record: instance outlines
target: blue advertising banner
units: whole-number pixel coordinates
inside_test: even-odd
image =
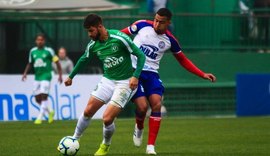
[[[266,115],[270,115],[270,74],[238,74],[236,78],[237,84],[236,90],[237,96],[236,94],[237,108],[237,116],[251,116]]]

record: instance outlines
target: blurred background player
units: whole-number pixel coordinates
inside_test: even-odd
[[[55,54],[53,49],[49,47],[46,47],[45,44],[46,40],[44,34],[37,34],[35,42],[37,47],[33,47],[30,51],[29,56],[29,61],[25,68],[22,78],[22,81],[25,81],[27,77],[27,74],[30,70],[32,66],[34,67],[35,79],[34,85],[34,89],[33,89],[36,101],[40,106],[40,111],[38,116],[34,122],[36,124],[41,124],[42,122],[43,117],[46,111],[49,115],[48,118],[48,122],[52,124],[54,116],[54,111],[48,104],[48,96],[50,89],[50,84],[52,77],[52,61],[53,63],[54,61],[57,66],[58,71],[59,75],[58,81],[62,84],[62,75],[61,66],[59,63],[58,58]]]
[[[209,73],[205,73],[195,66],[184,54],[178,42],[174,36],[168,31],[168,27],[171,22],[172,13],[167,8],[162,8],[157,11],[153,21],[145,20],[140,20],[134,23],[130,26],[123,29],[122,31],[129,35],[135,34],[134,42],[144,53],[146,57],[146,61],[143,70],[139,79],[139,84],[138,89],[136,93],[133,97],[133,101],[136,105],[136,121],[134,134],[133,139],[135,146],[141,146],[143,135],[144,122],[148,106],[148,102],[152,111],[149,120],[149,128],[148,141],[146,149],[146,154],[156,154],[155,149],[155,144],[157,136],[159,131],[161,120],[161,104],[164,88],[158,74],[159,64],[162,57],[166,50],[170,50],[174,55],[177,60],[185,69],[198,76],[204,79],[211,80],[209,81],[213,82],[217,79],[213,74]],[[136,68],[136,57],[132,57],[133,68]]]
[[[67,53],[66,48],[62,47],[58,49],[58,54],[59,62],[61,66],[62,72],[62,74],[69,74],[72,70],[74,66],[74,65],[72,61],[67,55]],[[58,73],[57,67],[55,63],[51,64],[53,65],[53,69],[55,73]]]
[[[95,156],[107,155],[111,143],[111,139],[115,129],[114,119],[115,119],[136,91],[138,84],[138,79],[142,70],[145,60],[145,56],[142,52],[132,41],[127,35],[117,30],[112,30],[106,29],[103,25],[102,19],[98,15],[90,14],[84,19],[84,27],[88,32],[89,37],[92,39],[87,46],[84,54],[78,61],[69,76],[65,81],[65,85],[68,86],[72,85],[72,80],[79,70],[87,64],[93,57],[95,54],[102,61],[103,65],[104,73],[102,78],[96,89],[94,90],[82,115],[78,120],[76,128],[73,137],[79,139],[82,135],[84,131],[88,126],[92,117],[103,105],[108,103],[107,107],[103,115],[103,140],[95,154]],[[131,60],[131,54],[135,55],[138,58],[136,64],[136,70],[133,70]]]

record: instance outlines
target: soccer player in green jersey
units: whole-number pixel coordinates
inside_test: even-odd
[[[38,34],[35,41],[36,43],[36,47],[33,47],[30,51],[29,56],[29,60],[28,64],[27,64],[22,77],[22,81],[25,81],[27,77],[27,74],[30,70],[32,66],[34,67],[35,79],[34,85],[34,89],[33,89],[36,101],[41,107],[40,108],[40,112],[34,123],[36,124],[40,124],[42,123],[42,119],[46,111],[49,115],[48,122],[52,124],[54,116],[54,112],[53,110],[48,104],[48,96],[50,88],[50,82],[52,78],[52,62],[56,63],[59,75],[58,79],[61,84],[62,82],[62,74],[61,67],[59,63],[58,58],[55,54],[53,49],[45,46],[45,38],[44,34]]]
[[[95,156],[107,155],[111,143],[111,139],[115,129],[114,120],[137,90],[138,82],[139,77],[145,62],[145,56],[141,50],[137,47],[127,35],[117,30],[111,30],[107,29],[103,26],[101,17],[94,14],[89,14],[84,21],[84,27],[88,32],[89,37],[92,39],[87,46],[85,52],[78,61],[69,76],[65,81],[65,85],[68,86],[72,84],[72,80],[79,70],[89,62],[95,54],[102,61],[103,65],[104,73],[102,78],[96,89],[92,93],[84,112],[78,120],[76,128],[73,137],[79,139],[84,131],[88,126],[93,115],[106,103],[107,107],[103,115],[103,140],[95,154]],[[137,66],[135,70],[132,68],[131,59],[131,54],[137,56]]]

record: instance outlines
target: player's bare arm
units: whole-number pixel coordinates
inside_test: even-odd
[[[196,75],[205,79],[207,79],[211,81],[211,82],[215,82],[216,81],[216,77],[213,74],[209,73],[205,73],[202,71],[191,62],[183,53],[184,52],[178,52],[180,53],[174,54],[174,55],[178,62],[187,70]]]
[[[138,86],[138,78],[134,77],[131,77],[130,82],[129,80],[129,85],[132,90],[135,90]]]
[[[62,78],[62,69],[60,64],[59,61],[54,62],[56,63],[57,68],[59,76],[58,78],[58,82],[62,83],[63,79]]]
[[[26,81],[27,75],[27,74],[31,68],[31,64],[29,63],[27,64],[22,77],[22,81]]]
[[[72,79],[68,77],[64,82],[65,84],[65,86],[71,86],[72,84]]]

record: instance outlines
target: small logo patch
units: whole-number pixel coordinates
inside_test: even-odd
[[[135,32],[136,30],[137,32],[137,26],[136,25],[132,25],[131,27],[131,31]]]
[[[164,41],[160,41],[158,44],[159,48],[163,49],[165,46],[165,42]]]

